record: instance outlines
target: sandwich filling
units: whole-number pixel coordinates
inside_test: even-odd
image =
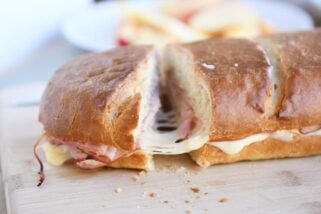
[[[270,138],[276,139],[284,142],[285,143],[290,143],[300,137],[316,136],[320,136],[321,135],[321,131],[320,126],[316,126],[306,127],[302,129],[282,130],[273,132],[269,132],[254,134],[242,139],[229,141],[224,141],[208,142],[207,144],[218,148],[222,151],[229,155],[233,155],[238,153],[242,151],[245,147],[250,145],[254,143],[260,142]],[[316,129],[318,130],[310,131],[306,131],[309,130],[313,130],[311,129]]]
[[[73,159],[75,164],[81,168],[85,168],[90,169],[98,168],[107,165],[121,157],[131,155],[135,152],[130,152],[111,146],[105,145],[101,145],[87,144],[79,142],[71,141],[63,141],[57,138],[52,137],[48,137],[49,141],[42,145],[43,146],[47,160],[51,164],[57,166],[61,165],[67,161]]]

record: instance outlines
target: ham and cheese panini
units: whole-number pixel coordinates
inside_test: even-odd
[[[105,166],[121,168],[152,169],[152,158],[153,154],[170,155],[189,153],[195,162],[204,167],[214,164],[235,162],[239,161],[316,155],[321,153],[321,28],[312,31],[284,34],[280,34],[252,39],[211,39],[193,43],[170,45],[161,50],[148,46],[139,46],[114,49],[103,53],[85,55],[71,61],[58,70],[50,81],[43,96],[40,111],[40,121],[44,126],[45,135],[48,141],[44,146],[47,160],[54,165],[59,165],[72,158],[76,165],[83,168],[93,168]],[[167,93],[173,109],[170,116],[174,121],[175,127],[167,127],[157,128],[157,122],[168,122],[161,120],[159,87],[162,93]]]

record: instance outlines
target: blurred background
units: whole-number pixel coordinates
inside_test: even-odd
[[[146,44],[153,44],[161,46],[167,43],[188,42],[208,38],[243,37],[250,37],[281,32],[311,29],[320,24],[321,16],[321,0],[233,0],[153,0],[133,0],[129,1],[113,0],[98,1],[90,0],[30,0],[26,1],[16,0],[7,1],[1,0],[0,13],[0,89],[11,85],[30,83],[48,80],[54,71],[65,61],[82,53],[96,51],[102,51],[118,46]]]

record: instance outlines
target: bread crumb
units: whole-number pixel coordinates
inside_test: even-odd
[[[166,203],[166,204],[170,202],[166,200],[162,202],[165,203]]]
[[[234,66],[237,67],[239,66],[238,63],[235,63]]]
[[[135,182],[137,182],[138,178],[138,176],[136,175],[132,177],[132,180]]]
[[[189,211],[184,212],[187,214],[188,214],[192,213]]]
[[[208,195],[208,192],[205,192],[204,195]]]
[[[189,203],[191,202],[188,200],[183,201],[188,204]]]
[[[145,171],[141,171],[137,174],[140,176],[142,176],[146,174],[146,172]]]
[[[116,194],[117,193],[121,193],[123,190],[123,189],[119,187],[115,189]]]
[[[157,196],[157,194],[153,192],[148,194],[150,195],[148,196],[152,197],[152,198]]]
[[[176,168],[176,173],[179,174],[183,173],[184,171],[185,173],[186,168],[181,166],[181,168],[180,166],[177,170]]]
[[[198,195],[194,198],[196,199],[200,199],[200,196]]]
[[[189,188],[195,193],[199,193],[200,191],[200,189],[196,187],[191,187],[193,188]]]
[[[228,200],[228,198],[224,197],[223,197],[219,199],[219,202],[222,203],[226,203]]]

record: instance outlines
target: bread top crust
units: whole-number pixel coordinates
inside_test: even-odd
[[[139,93],[131,97],[129,88],[135,86],[139,80],[138,70],[141,64],[145,64],[154,49],[149,46],[143,46],[139,47],[134,47],[120,48],[101,53],[87,54],[74,59],[62,66],[54,75],[48,84],[42,98],[40,109],[39,120],[44,126],[45,132],[48,134],[66,141],[77,141],[85,143],[109,145],[126,150],[136,150],[136,145],[132,133],[138,123],[138,116],[141,98]]]
[[[269,79],[269,74],[270,64],[262,48],[252,41],[244,39],[227,39],[219,40],[212,39],[180,46],[192,56],[195,66],[195,72],[202,76],[208,85],[211,98],[212,108],[212,119],[210,140],[227,140],[243,138],[251,134],[257,133],[267,129],[265,122],[266,120],[268,107],[271,100],[271,83]]]
[[[282,96],[280,108],[278,112],[278,119],[283,128],[289,129],[294,128],[298,128],[317,124],[321,124],[321,42],[321,29],[317,29],[312,31],[287,34],[278,34],[271,36],[258,38],[262,41],[273,51],[278,63],[282,77]]]

